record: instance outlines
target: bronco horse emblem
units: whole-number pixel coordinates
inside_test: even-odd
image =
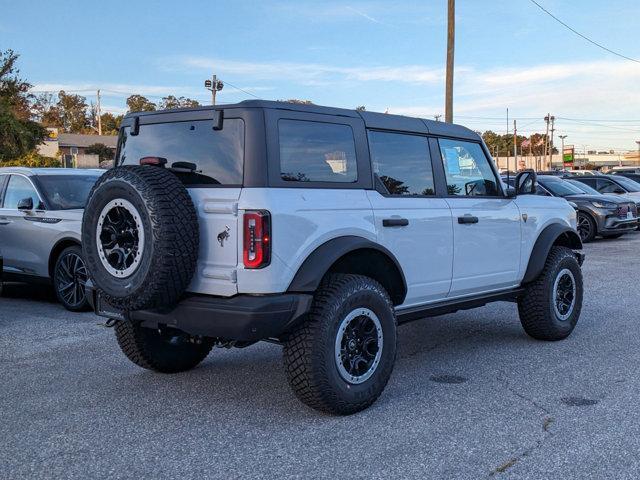
[[[224,241],[228,239],[230,236],[229,232],[230,230],[229,226],[225,226],[225,230],[224,230],[217,235],[217,239],[221,246],[222,247],[224,247]]]

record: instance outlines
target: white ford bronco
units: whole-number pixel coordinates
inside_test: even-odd
[[[407,117],[316,106],[250,100],[235,105],[128,114],[121,127],[115,167],[103,175],[91,192],[83,219],[82,246],[90,277],[89,296],[97,314],[109,318],[125,356],[141,367],[170,374],[193,368],[216,346],[244,347],[262,340],[283,345],[285,371],[294,392],[308,406],[335,414],[350,414],[369,407],[382,392],[391,375],[397,351],[397,326],[404,322],[501,301],[516,301],[524,332],[539,340],[558,340],[569,336],[578,321],[583,297],[581,240],[576,231],[576,212],[564,199],[531,195],[535,190],[535,172],[523,172],[517,177],[515,190],[502,183],[486,146],[477,134],[462,126]]]

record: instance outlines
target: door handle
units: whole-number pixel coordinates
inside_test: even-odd
[[[408,219],[404,218],[391,218],[387,219],[383,219],[382,223],[383,227],[384,227],[407,226],[409,223]]]
[[[475,224],[479,222],[479,221],[478,217],[468,214],[466,214],[466,215],[458,217],[458,223],[461,224]]]

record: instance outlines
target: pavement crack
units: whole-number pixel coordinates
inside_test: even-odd
[[[533,406],[542,415],[541,436],[532,444],[520,450],[500,465],[495,468],[488,474],[488,479],[497,475],[503,473],[542,447],[542,446],[553,434],[551,430],[551,426],[555,421],[551,411],[533,399],[515,390],[504,377],[499,376],[498,380],[511,394]]]

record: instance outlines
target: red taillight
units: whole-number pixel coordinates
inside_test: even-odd
[[[141,165],[146,165],[163,166],[167,163],[167,159],[162,157],[158,157],[149,156],[140,158],[139,163]]]
[[[270,214],[266,211],[248,211],[244,213],[243,229],[244,233],[243,242],[243,259],[245,268],[255,269],[267,266],[270,262],[271,239],[270,222]]]

